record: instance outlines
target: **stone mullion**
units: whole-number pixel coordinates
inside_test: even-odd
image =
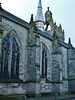
[[[14,73],[16,79],[16,52],[15,54],[15,62]]]
[[[40,43],[40,75],[42,75],[42,43]]]
[[[15,77],[16,79],[16,71],[17,71],[16,69],[17,65],[16,67],[17,58],[17,54],[19,53],[15,52],[15,66],[14,71]],[[17,51],[17,46],[16,49]]]
[[[12,45],[11,34],[10,37],[10,42],[9,51],[8,55],[9,53],[8,58],[8,67],[9,79],[11,76],[11,66],[12,54]]]
[[[43,69],[43,73],[45,76],[45,59],[44,57],[43,59],[43,67],[42,65]],[[45,53],[43,54],[44,56],[45,57]]]

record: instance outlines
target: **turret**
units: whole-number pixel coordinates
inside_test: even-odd
[[[42,11],[42,5],[41,0],[39,0],[37,11],[37,14],[35,18],[35,21],[37,28],[43,31],[44,31],[44,19]]]

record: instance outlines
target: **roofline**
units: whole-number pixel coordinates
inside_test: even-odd
[[[49,39],[49,40],[53,41],[53,37],[49,34],[46,32],[44,32],[39,29],[38,28],[38,32],[37,33]]]
[[[14,22],[15,22],[20,25],[28,29],[29,29],[29,24],[25,21],[10,13],[3,9],[2,12],[2,16]]]
[[[3,9],[2,12],[2,16],[14,22],[15,22],[20,25],[28,29],[29,29],[29,24],[25,21],[20,18],[19,18],[16,16],[10,13]],[[53,41],[53,37],[49,34],[46,32],[44,32],[38,29],[38,34],[42,35],[43,36],[52,41]],[[68,49],[69,48],[67,43],[65,43],[65,42],[60,40],[60,42],[59,43],[63,46]],[[75,51],[75,48],[74,49]]]
[[[53,41],[53,37],[49,34],[46,32],[44,32],[38,29],[38,34],[39,34],[48,39],[52,41]],[[60,41],[59,43],[64,47],[68,49],[69,49],[69,48],[68,44],[61,40]],[[74,48],[74,47],[73,46],[73,48]]]

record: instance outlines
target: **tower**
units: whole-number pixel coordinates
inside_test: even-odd
[[[41,0],[39,0],[37,11],[37,14],[35,18],[35,21],[37,28],[43,31],[44,29],[44,19],[42,11],[42,5]]]

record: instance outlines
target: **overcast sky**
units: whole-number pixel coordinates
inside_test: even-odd
[[[43,14],[45,14],[45,12],[47,9],[47,7],[50,7],[50,11],[52,12],[54,21],[56,21],[56,22],[59,27],[60,22],[62,26],[62,27],[65,31],[65,42],[68,43],[68,38],[71,37],[72,43],[74,47],[75,45],[75,0],[42,0]],[[13,14],[28,22],[30,21],[30,17],[32,13],[33,14],[35,18],[35,16],[37,11],[38,1],[40,0],[0,0],[0,1],[2,4],[3,9],[4,9]]]

